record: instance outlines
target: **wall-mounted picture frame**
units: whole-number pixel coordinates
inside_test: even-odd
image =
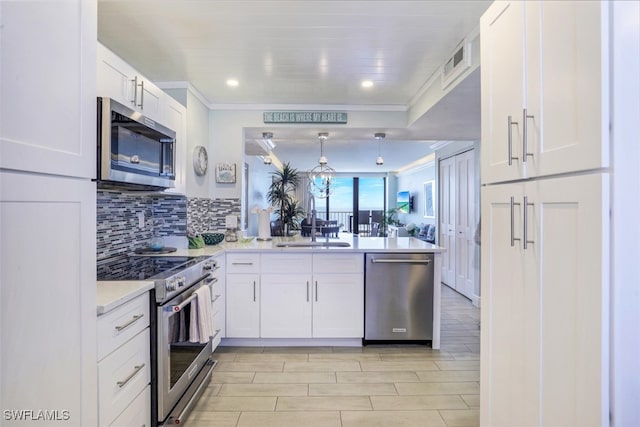
[[[216,183],[236,183],[236,167],[235,163],[217,163],[215,171]]]
[[[436,181],[432,180],[430,181],[424,182],[424,216],[426,218],[435,218],[435,190],[434,186]]]

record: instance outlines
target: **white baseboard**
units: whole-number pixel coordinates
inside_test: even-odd
[[[473,305],[479,308],[481,307],[481,297],[477,295],[473,295],[471,300]]]
[[[292,338],[222,338],[220,346],[258,347],[319,347],[323,346],[362,347],[362,338],[298,338],[300,339]]]

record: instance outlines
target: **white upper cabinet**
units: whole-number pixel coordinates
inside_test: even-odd
[[[143,114],[147,117],[164,125],[161,106],[165,93],[148,79],[138,72],[121,58],[104,46],[98,43],[97,96],[110,97],[124,105]]]
[[[95,1],[38,2],[16,1],[0,3],[0,130],[0,168],[86,178],[95,177],[96,163],[96,104],[95,95],[96,65],[95,42],[97,35],[97,11]]]
[[[481,19],[482,109],[482,183],[498,182],[606,167],[608,163],[608,132],[609,118],[608,103],[602,101],[608,99],[607,57],[608,53],[607,8],[606,3],[596,2],[495,1]]]
[[[186,174],[191,172],[188,168],[193,169],[192,163],[187,161],[186,123],[187,117],[187,112],[185,107],[168,94],[163,93],[160,115],[161,115],[162,124],[176,132],[175,156],[175,187],[165,190],[165,192],[171,193],[186,194]]]

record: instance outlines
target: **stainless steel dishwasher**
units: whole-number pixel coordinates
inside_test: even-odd
[[[376,342],[415,342],[430,343],[433,333],[434,255],[425,253],[365,253],[365,336],[362,344],[370,344]]]

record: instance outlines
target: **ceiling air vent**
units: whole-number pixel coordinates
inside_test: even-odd
[[[455,48],[453,52],[446,61],[443,67],[442,78],[442,87],[443,89],[450,85],[455,79],[471,65],[470,44],[465,39]]]

